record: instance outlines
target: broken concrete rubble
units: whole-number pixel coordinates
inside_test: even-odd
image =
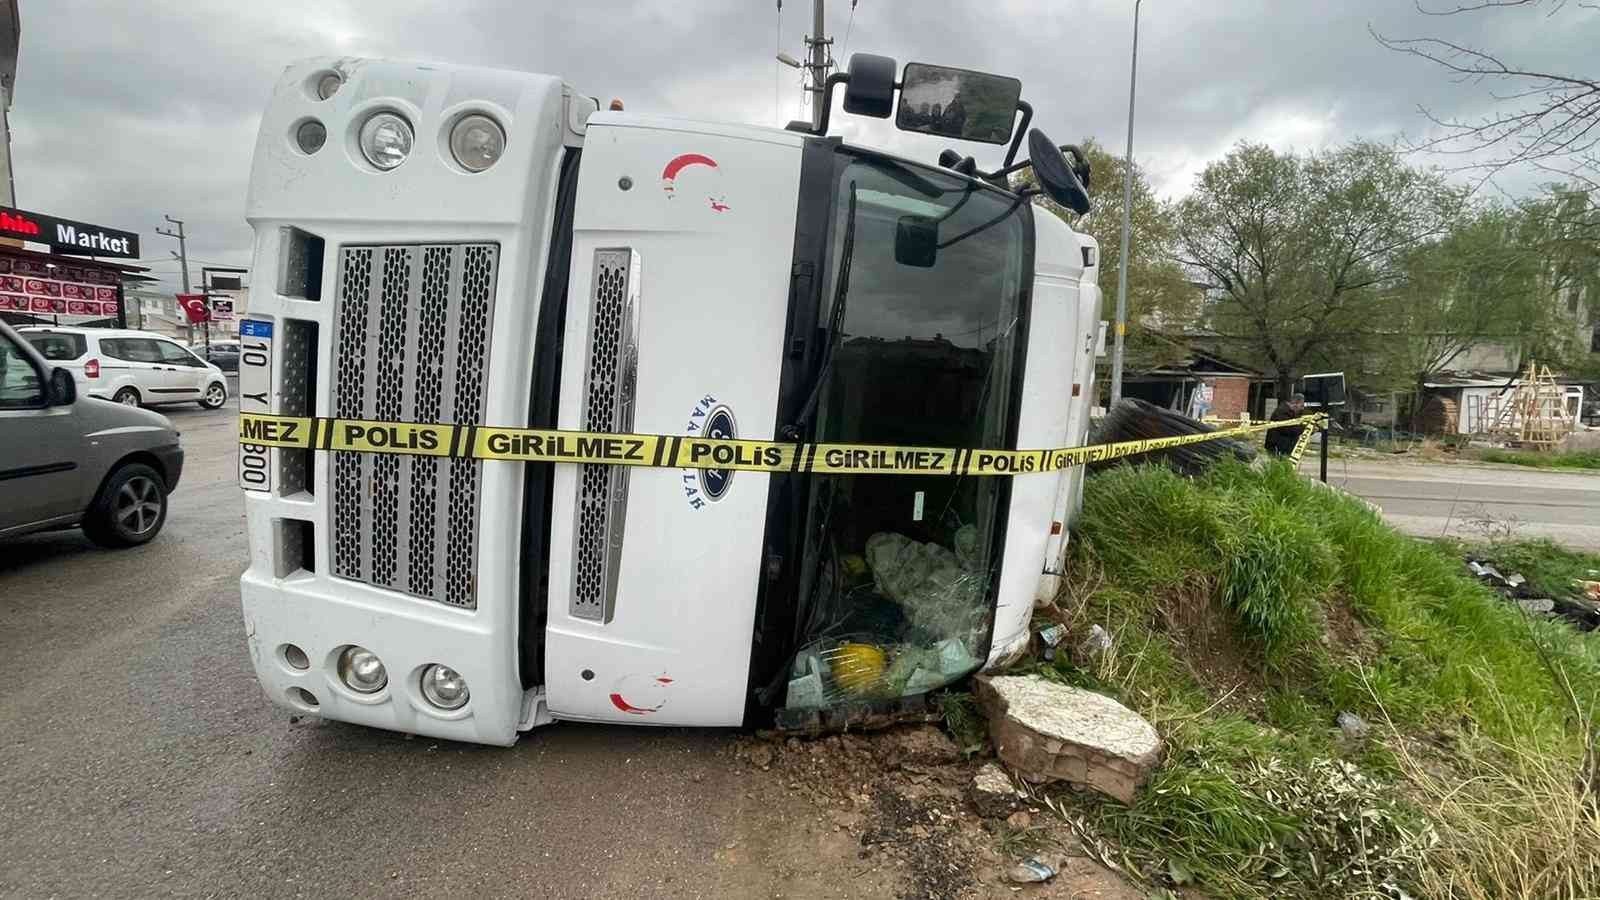
[[[1128,804],[1161,760],[1163,746],[1159,736],[1146,720],[1108,696],[1030,676],[980,676],[975,683],[975,694],[990,722],[990,732],[999,758],[1030,782],[1064,781],[1087,786]]]
[[[975,775],[969,789],[969,797],[975,810],[981,815],[990,818],[1004,818],[1012,812],[1023,796],[1004,769],[996,763],[990,762],[982,766]]]

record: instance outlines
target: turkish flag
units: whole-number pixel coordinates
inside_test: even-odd
[[[192,324],[197,324],[209,321],[210,317],[209,310],[205,301],[205,294],[177,294],[177,300],[187,319]]]

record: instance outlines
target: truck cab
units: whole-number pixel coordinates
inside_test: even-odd
[[[251,557],[241,588],[248,646],[267,698],[292,710],[393,730],[499,745],[554,719],[663,725],[827,727],[865,709],[898,710],[1025,647],[1035,595],[1053,595],[1081,469],[999,476],[970,474],[973,450],[1078,446],[1086,436],[1100,304],[1094,242],[994,174],[912,162],[808,130],[727,125],[608,110],[554,76],[378,60],[314,59],[289,66],[275,88],[257,142],[246,213],[257,240],[250,308],[241,328],[241,413],[385,423],[491,426],[672,438],[734,438],[827,447],[826,467],[797,453],[780,468],[743,459],[675,466],[676,441],[662,440],[650,465],[558,464],[436,455],[268,446],[240,438]],[[881,56],[835,78],[851,106],[876,114],[904,81],[883,85]],[[941,127],[923,103],[906,119],[920,130]],[[1030,141],[1037,174],[1041,154],[1060,153],[1044,139]],[[891,456],[896,473],[859,472]]]

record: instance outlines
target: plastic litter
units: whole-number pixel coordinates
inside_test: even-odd
[[[1021,884],[1046,882],[1056,876],[1057,870],[1035,857],[1030,857],[1011,869],[1007,876],[1008,880],[1013,883]]]
[[[1352,712],[1341,712],[1337,717],[1337,722],[1345,737],[1353,740],[1365,737],[1368,732],[1368,726],[1362,718]]]

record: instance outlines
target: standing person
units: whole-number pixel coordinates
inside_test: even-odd
[[[1303,423],[1297,426],[1273,428],[1267,432],[1265,440],[1266,449],[1276,455],[1287,456],[1292,453],[1306,427]],[[1270,421],[1277,422],[1295,419],[1303,414],[1305,399],[1303,393],[1293,393],[1287,402],[1278,406],[1271,415]]]

